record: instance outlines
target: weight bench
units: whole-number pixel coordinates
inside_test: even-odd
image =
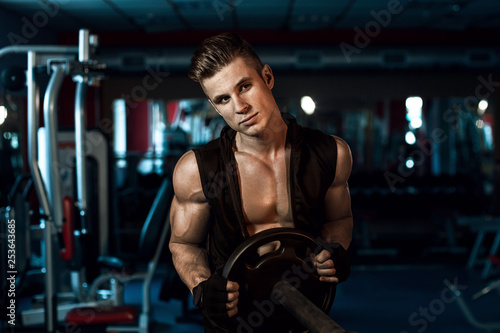
[[[477,232],[476,239],[471,251],[467,264],[467,269],[472,269],[476,264],[478,253],[483,242],[486,233],[495,233],[495,236],[490,248],[489,253],[490,257],[495,255],[500,245],[500,217],[482,216],[476,216],[472,217],[461,217],[457,219],[457,225],[468,226],[473,232]],[[488,276],[493,263],[489,260],[486,260],[481,276],[485,280]]]
[[[141,232],[139,243],[139,257],[144,258],[150,258],[146,271],[126,276],[110,273],[98,277],[92,285],[91,292],[92,298],[96,295],[98,287],[104,282],[114,278],[119,285],[134,280],[143,280],[142,291],[142,303],[140,315],[135,307],[121,304],[111,304],[104,302],[95,302],[95,306],[74,307],[67,315],[65,321],[67,325],[76,326],[103,325],[108,324],[106,331],[134,332],[147,333],[149,328],[150,302],[150,286],[170,229],[169,212],[170,204],[173,198],[173,189],[171,180],[167,178],[162,183],[151,207]],[[120,259],[112,257],[101,257],[100,262],[111,268],[120,268],[123,264]]]

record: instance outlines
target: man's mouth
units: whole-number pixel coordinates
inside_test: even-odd
[[[256,113],[246,118],[242,121],[239,123],[242,124],[247,123],[248,122],[254,118],[257,114]]]

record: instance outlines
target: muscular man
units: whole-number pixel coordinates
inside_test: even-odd
[[[280,112],[272,93],[274,78],[271,68],[263,64],[248,43],[235,34],[225,33],[205,40],[194,52],[189,73],[190,78],[199,83],[211,104],[227,123],[219,138],[198,149],[191,150],[184,154],[175,167],[173,178],[175,194],[171,209],[172,234],[170,244],[174,265],[182,280],[193,293],[195,305],[203,309],[206,332],[226,332],[227,324],[238,314],[239,285],[234,281],[227,281],[220,276],[225,263],[233,251],[244,239],[269,228],[292,227],[306,231],[326,243],[336,245],[315,255],[315,266],[322,282],[335,284],[346,279],[349,274],[349,265],[346,253],[351,241],[352,231],[352,219],[348,181],[352,165],[350,149],[342,139],[299,126],[292,116]]]

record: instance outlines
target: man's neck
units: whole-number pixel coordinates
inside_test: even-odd
[[[240,133],[236,133],[233,149],[235,151],[253,154],[264,154],[272,156],[281,150],[286,146],[287,134],[288,127],[281,117],[279,121],[275,121],[267,130],[263,132],[261,136],[247,136]]]

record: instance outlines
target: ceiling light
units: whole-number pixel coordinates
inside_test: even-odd
[[[410,122],[410,127],[413,129],[417,129],[421,127],[423,123],[422,119],[420,118],[412,118]]]
[[[422,97],[414,96],[412,97],[408,97],[406,100],[405,104],[407,109],[410,110],[418,109],[422,109],[423,103]]]
[[[1,107],[0,105],[0,125],[2,125],[5,121],[7,117],[8,112],[7,111],[6,107],[2,105]]]
[[[481,100],[478,104],[478,113],[479,115],[483,115],[488,107],[489,104],[488,103],[486,100]]]
[[[306,114],[310,115],[314,113],[315,109],[315,103],[312,98],[308,96],[305,96],[301,98],[301,107]]]
[[[413,159],[412,158],[408,158],[406,161],[406,167],[409,169],[413,168],[415,164]]]
[[[407,144],[412,145],[416,143],[416,137],[414,133],[410,131],[408,131],[405,136],[405,140]]]

